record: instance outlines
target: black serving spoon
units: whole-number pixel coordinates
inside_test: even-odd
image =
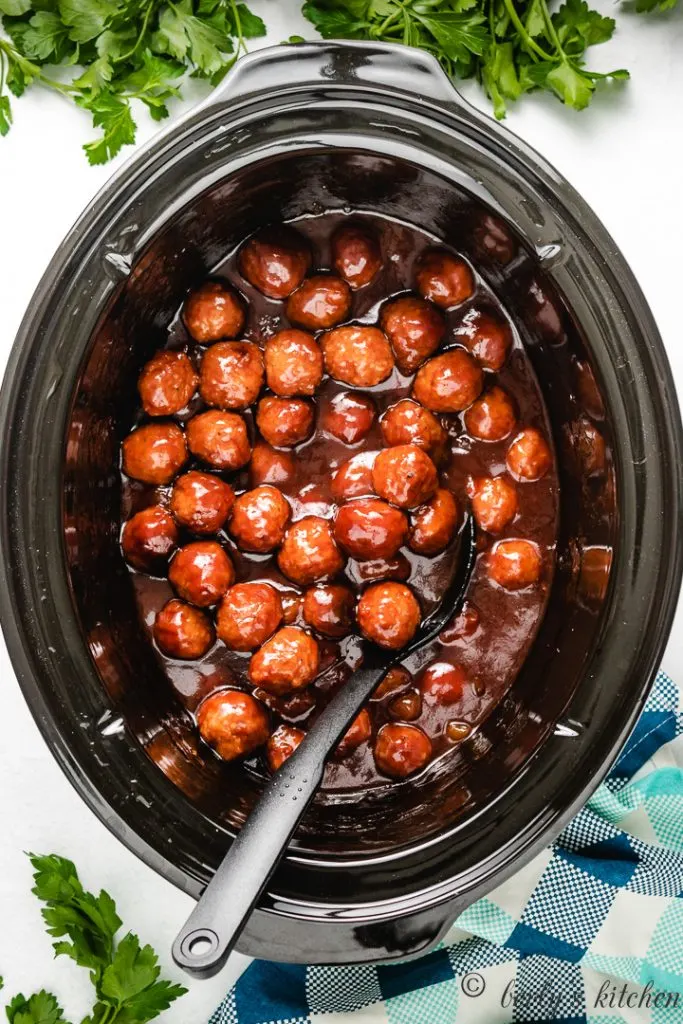
[[[271,778],[229,850],[173,944],[172,953],[175,963],[193,976],[208,978],[215,975],[224,965],[321,782],[326,761],[361,708],[389,670],[435,638],[461,606],[476,558],[475,533],[472,517],[468,515],[456,543],[453,575],[437,607],[424,621],[410,644],[399,650],[387,650],[369,643],[363,667],[349,678],[323,710],[296,750]]]

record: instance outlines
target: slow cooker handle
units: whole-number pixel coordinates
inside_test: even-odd
[[[274,46],[254,51],[241,58],[223,82],[205,101],[207,108],[269,91],[280,96],[289,91],[296,91],[307,85],[318,85],[327,88],[379,88],[409,95],[413,102],[436,102],[449,108],[470,106],[455,89],[433,56],[421,50],[396,44],[355,41],[346,42],[321,41]]]

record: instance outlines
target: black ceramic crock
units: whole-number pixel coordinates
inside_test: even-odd
[[[216,783],[199,765],[192,726],[177,708],[138,626],[130,583],[118,549],[119,482],[116,453],[135,403],[135,373],[161,341],[179,297],[260,224],[336,209],[368,210],[416,224],[468,253],[513,312],[546,396],[560,465],[562,494],[557,569],[543,626],[510,694],[464,748],[467,770],[455,778],[443,769],[416,781],[386,787],[374,800],[318,801],[239,943],[243,953],[296,962],[351,962],[411,956],[430,948],[463,908],[505,879],[558,833],[603,778],[642,709],[667,637],[681,577],[681,424],[667,361],[653,319],[625,261],[598,220],[556,171],[510,133],[462,101],[429,55],[386,45],[321,43],[265,50],[244,59],[210,101],[143,150],[117,174],[88,208],[54,257],[31,303],[10,358],[1,401],[2,482],[0,611],[13,664],[34,716],[64,772],[104,823],[139,857],[194,896],[200,892],[257,791],[255,780],[236,769],[217,800]],[[595,476],[584,444],[592,429],[606,439],[606,466]]]

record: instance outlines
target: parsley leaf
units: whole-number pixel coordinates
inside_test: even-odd
[[[21,993],[15,996],[6,1008],[6,1013],[9,1024],[67,1024],[63,1012],[54,995],[42,990],[26,999]]]

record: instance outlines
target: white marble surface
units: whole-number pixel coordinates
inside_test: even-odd
[[[683,231],[681,100],[683,93],[683,7],[669,16],[644,19],[622,12],[618,34],[610,45],[594,50],[597,69],[627,65],[634,75],[631,84],[598,99],[591,110],[578,114],[564,109],[550,98],[528,98],[512,112],[507,123],[555,164],[595,208],[631,263],[658,320],[680,391],[683,395],[683,344],[681,340],[681,251]],[[168,951],[174,933],[190,908],[190,899],[154,874],[116,841],[81,802],[53,762],[22,699],[3,645],[0,649],[3,725],[0,747],[0,969],[9,993],[48,985],[62,998],[70,1020],[85,1012],[88,985],[82,971],[62,959],[54,962],[30,888],[30,869],[22,851],[60,852],[76,860],[88,885],[106,888],[116,896],[124,922],[159,950],[170,975],[178,978]],[[9,136],[0,142],[0,183],[3,198],[0,225],[0,306],[3,328],[0,338],[0,366],[4,366],[18,325],[46,263],[78,214],[115,168],[89,168],[79,146],[92,135],[87,116],[45,91],[35,90],[14,105],[15,123]],[[246,961],[239,957],[217,980],[190,983],[190,993],[163,1017],[166,1024],[202,1024]],[[294,33],[313,34],[300,15],[298,0],[255,0],[254,6],[271,24],[269,41],[275,43]],[[683,615],[680,610],[663,665],[676,678],[683,681]],[[140,143],[152,135],[154,128],[141,110]],[[602,0],[598,4],[606,15],[617,8]],[[465,93],[480,102],[476,88],[468,86]],[[178,104],[174,117],[188,105]]]

